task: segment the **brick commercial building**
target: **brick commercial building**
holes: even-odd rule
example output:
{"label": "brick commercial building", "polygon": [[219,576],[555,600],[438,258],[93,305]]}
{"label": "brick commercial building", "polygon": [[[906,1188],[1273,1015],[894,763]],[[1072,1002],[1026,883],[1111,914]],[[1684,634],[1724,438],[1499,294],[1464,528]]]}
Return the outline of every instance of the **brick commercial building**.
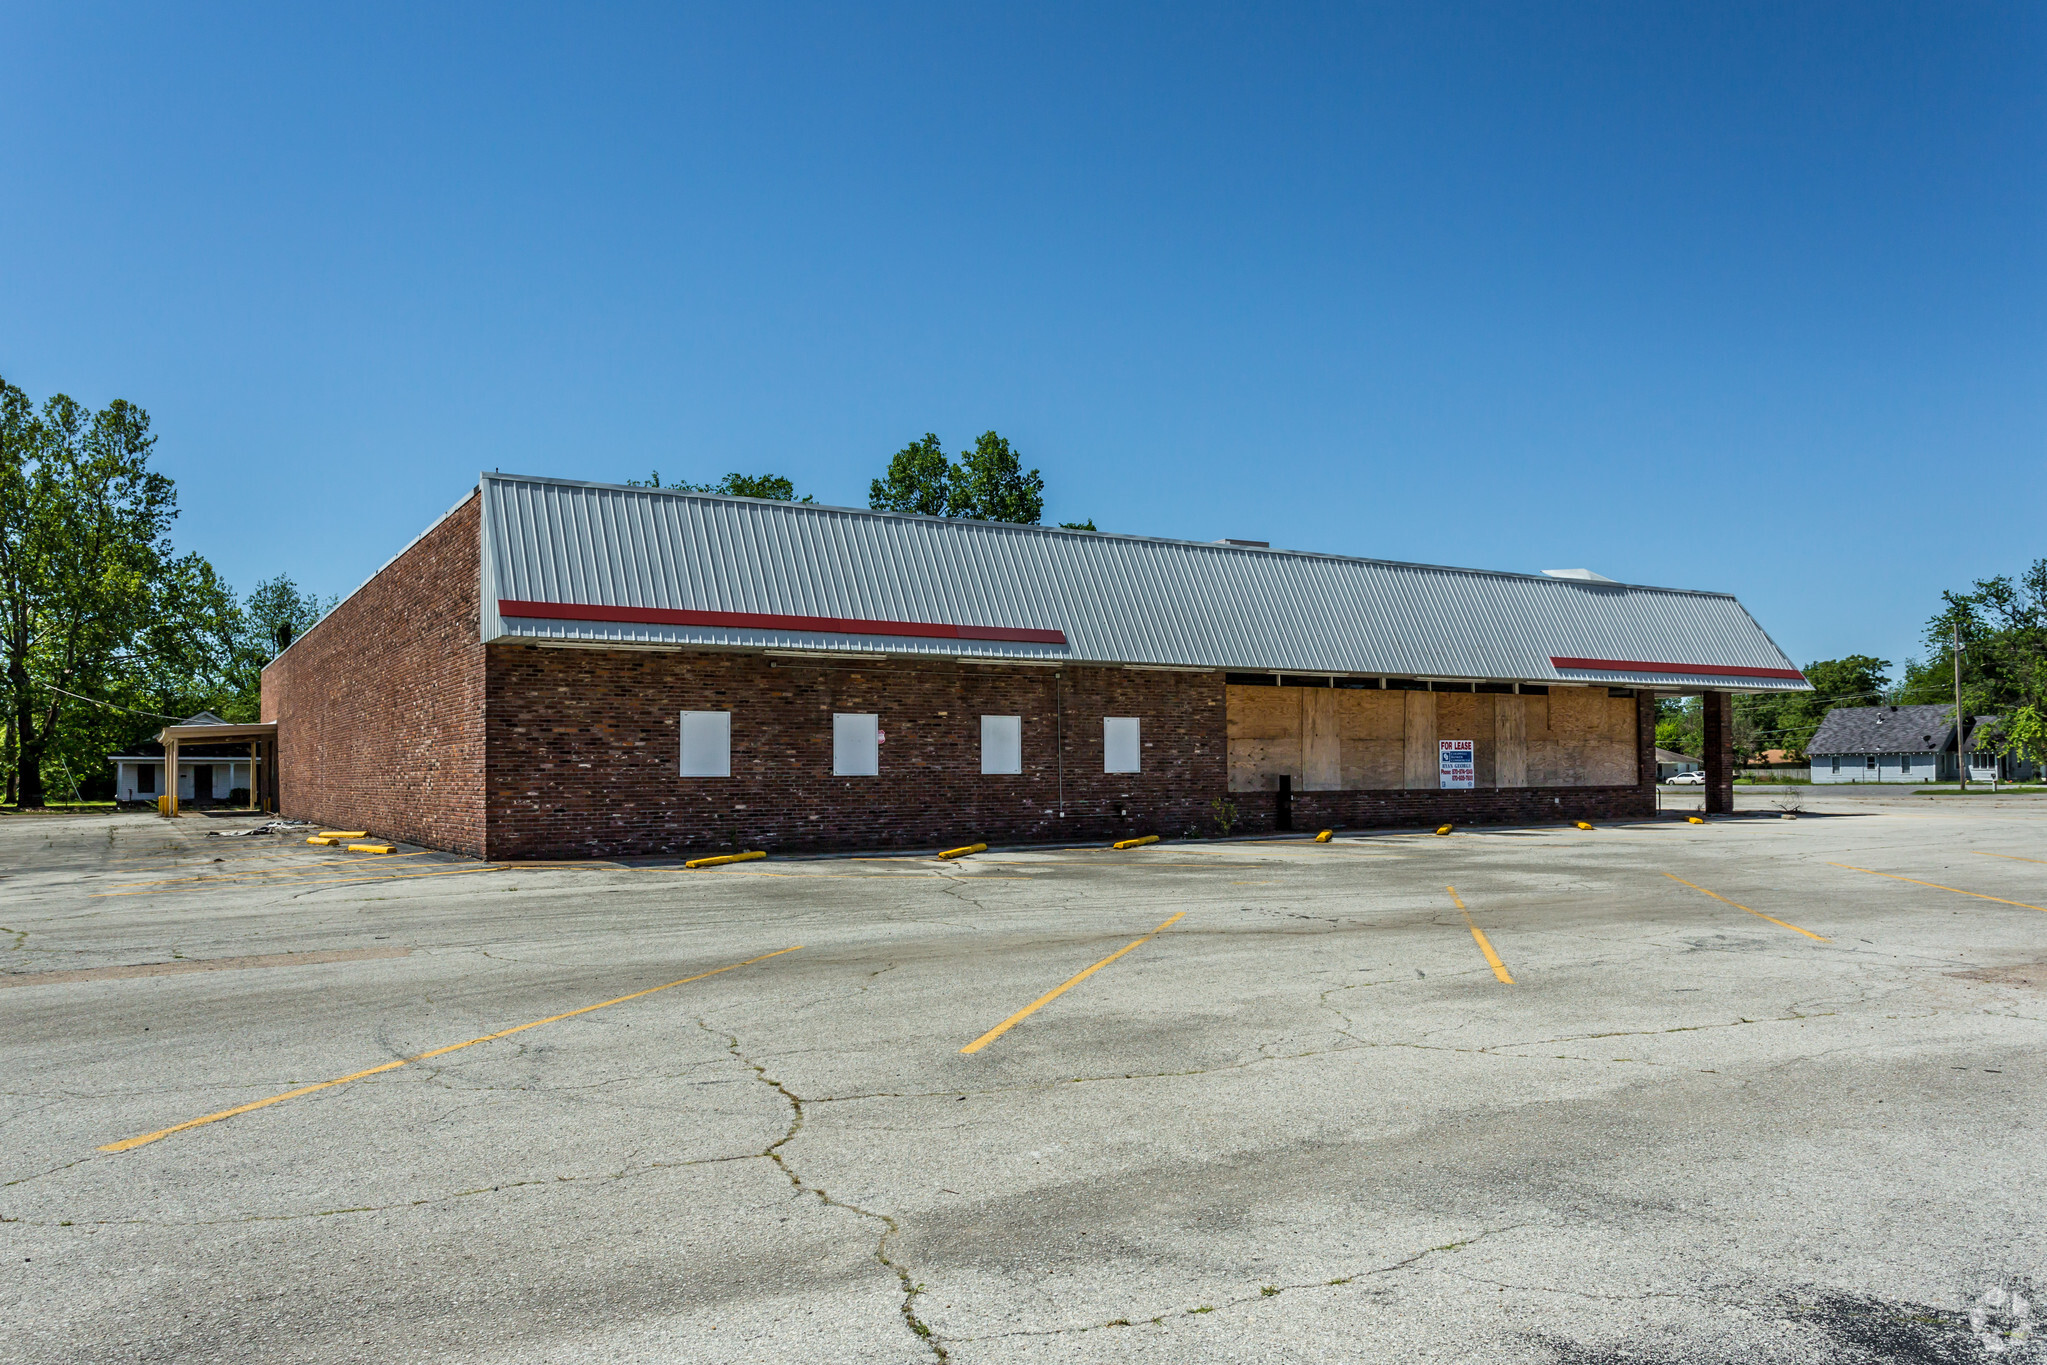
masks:
{"label": "brick commercial building", "polygon": [[1195,543],[493,475],[264,670],[263,719],[277,723],[279,806],[284,813],[491,858],[899,847],[1211,832],[1234,805],[1239,830],[1633,818],[1654,813],[1656,696],[1704,694],[1708,810],[1729,807],[1731,693],[1806,688],[1790,661],[1731,596],[1617,584],[1580,571],[1524,576],[1274,550],[1247,542]]}

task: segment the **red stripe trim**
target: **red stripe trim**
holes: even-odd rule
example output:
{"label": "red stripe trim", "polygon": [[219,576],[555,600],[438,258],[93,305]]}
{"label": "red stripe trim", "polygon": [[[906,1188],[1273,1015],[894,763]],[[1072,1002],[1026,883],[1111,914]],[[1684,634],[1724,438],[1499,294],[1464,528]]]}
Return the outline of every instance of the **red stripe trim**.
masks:
{"label": "red stripe trim", "polygon": [[1066,636],[1060,630],[774,614],[626,607],[586,604],[500,600],[498,610],[501,615],[516,618],[763,629],[792,631],[1055,644],[1066,644]]}
{"label": "red stripe trim", "polygon": [[1598,671],[1658,673],[1679,675],[1769,678],[1805,681],[1803,674],[1797,670],[1748,667],[1552,656],[1551,663],[1558,669]]}

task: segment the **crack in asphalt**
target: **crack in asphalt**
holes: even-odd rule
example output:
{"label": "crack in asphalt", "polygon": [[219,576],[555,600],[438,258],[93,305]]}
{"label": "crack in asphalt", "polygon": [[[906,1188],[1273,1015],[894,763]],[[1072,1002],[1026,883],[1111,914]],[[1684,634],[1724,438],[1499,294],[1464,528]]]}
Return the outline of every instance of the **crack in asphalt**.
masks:
{"label": "crack in asphalt", "polygon": [[708,1034],[725,1039],[732,1057],[755,1075],[758,1080],[778,1093],[790,1105],[791,1119],[783,1135],[756,1155],[773,1163],[799,1194],[813,1195],[823,1204],[881,1223],[884,1228],[872,1252],[873,1259],[895,1275],[903,1294],[899,1310],[906,1326],[937,1361],[945,1362],[950,1356],[932,1328],[916,1312],[915,1303],[926,1287],[912,1279],[908,1269],[889,1255],[889,1242],[901,1232],[900,1223],[892,1216],[838,1199],[822,1188],[806,1181],[780,1150],[795,1139],[805,1125],[805,1101],[743,1053],[739,1038],[700,1019],[695,1020]]}
{"label": "crack in asphalt", "polygon": [[[1270,1299],[1301,1291],[1336,1289],[1367,1279],[1392,1274],[1431,1257],[1458,1252],[1481,1241],[1537,1224],[1518,1223],[1496,1228],[1488,1228],[1457,1241],[1423,1249],[1394,1262],[1319,1281],[1284,1284],[1261,1283],[1256,1294],[1247,1294],[1138,1320],[1153,1325],[1162,1325],[1168,1317],[1188,1318],[1205,1315],[1222,1309],[1256,1305]],[[962,1342],[984,1342],[1016,1337],[1046,1337],[1136,1326],[1131,1319],[1121,1317],[1082,1326],[1013,1331],[955,1339]]]}

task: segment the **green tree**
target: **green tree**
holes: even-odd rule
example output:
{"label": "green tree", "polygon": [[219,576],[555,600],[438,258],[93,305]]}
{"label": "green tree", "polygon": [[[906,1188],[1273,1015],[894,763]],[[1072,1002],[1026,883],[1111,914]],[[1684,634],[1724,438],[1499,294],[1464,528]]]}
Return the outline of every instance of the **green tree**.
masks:
{"label": "green tree", "polygon": [[21,805],[45,804],[45,763],[75,693],[91,696],[127,665],[151,629],[167,628],[167,581],[180,571],[166,535],[176,510],[171,480],[147,467],[153,438],[145,411],[121,399],[94,413],[59,393],[36,411],[22,391],[0,379],[0,661],[4,666],[11,735],[8,740]]}
{"label": "green tree", "polygon": [[1696,697],[1658,699],[1655,743],[1657,747],[1696,758],[1703,753],[1703,716],[1700,699]]}
{"label": "green tree", "polygon": [[232,722],[254,721],[260,717],[262,668],[314,625],[335,605],[336,598],[323,602],[314,594],[301,591],[290,577],[281,574],[257,584],[221,623],[212,642],[211,662],[218,684],[206,707]]}
{"label": "green tree", "polygon": [[[894,455],[884,476],[870,482],[870,506],[877,509],[956,518],[1034,525],[1041,523],[1044,507],[1044,479],[1039,470],[1024,471],[1019,457],[1006,439],[993,430],[983,433],[972,448],[953,460],[947,457],[936,435],[930,432]],[[1092,523],[1066,523],[1072,529],[1094,529]]]}
{"label": "green tree", "polygon": [[1853,654],[1842,659],[1815,661],[1802,670],[1814,690],[1737,697],[1734,705],[1737,748],[1752,754],[1769,749],[1782,749],[1791,757],[1801,757],[1827,712],[1838,706],[1867,706],[1882,703],[1889,690],[1888,672],[1890,661]]}
{"label": "green tree", "polygon": [[1975,581],[1971,592],[1943,592],[1943,607],[1928,623],[1925,636],[1930,658],[1909,667],[1906,692],[1916,701],[1955,703],[1954,644],[1958,637],[1961,645],[1961,710],[1965,718],[1989,714],[2002,716],[2001,726],[1986,734],[1984,747],[2023,755],[2047,763],[2047,689],[2047,559],[2039,559],[2018,577],[2000,576]]}
{"label": "green tree", "polygon": [[884,477],[870,482],[870,508],[942,517],[952,515],[952,465],[935,434],[928,433],[921,439],[910,443],[893,457]]}
{"label": "green tree", "polygon": [[1023,471],[1019,457],[1006,440],[991,430],[978,437],[973,449],[960,455],[952,476],[951,516],[1035,526],[1042,520],[1044,480],[1039,470]]}
{"label": "green tree", "polygon": [[793,481],[785,476],[770,474],[748,475],[735,472],[726,474],[717,484],[694,484],[683,482],[662,483],[658,470],[653,470],[648,481],[626,480],[627,486],[661,488],[679,491],[809,504],[815,500],[809,495],[796,497]]}

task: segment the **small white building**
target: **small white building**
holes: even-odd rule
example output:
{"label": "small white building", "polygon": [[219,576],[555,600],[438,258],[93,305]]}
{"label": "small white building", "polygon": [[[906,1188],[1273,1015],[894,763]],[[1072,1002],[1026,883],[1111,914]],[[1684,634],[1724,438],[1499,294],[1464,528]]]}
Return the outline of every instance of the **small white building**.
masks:
{"label": "small white building", "polygon": [[1665,782],[1676,775],[1700,770],[1703,765],[1699,759],[1657,746],[1655,753],[1658,782]]}
{"label": "small white building", "polygon": [[[1959,776],[1953,705],[1835,707],[1827,713],[1807,748],[1814,784],[1955,782]],[[2005,758],[1975,748],[1975,740],[1989,736],[1998,717],[1981,715],[1971,720],[1958,748],[1971,781],[2026,780],[2035,775],[2032,762]]]}
{"label": "small white building", "polygon": [[[198,803],[227,802],[239,792],[245,802],[251,783],[252,763],[244,744],[183,745],[178,755],[178,800]],[[164,746],[154,739],[133,746],[131,751],[109,756],[107,760],[114,771],[116,801],[152,803],[165,791]],[[182,725],[223,725],[228,724],[208,711],[186,719]]]}

